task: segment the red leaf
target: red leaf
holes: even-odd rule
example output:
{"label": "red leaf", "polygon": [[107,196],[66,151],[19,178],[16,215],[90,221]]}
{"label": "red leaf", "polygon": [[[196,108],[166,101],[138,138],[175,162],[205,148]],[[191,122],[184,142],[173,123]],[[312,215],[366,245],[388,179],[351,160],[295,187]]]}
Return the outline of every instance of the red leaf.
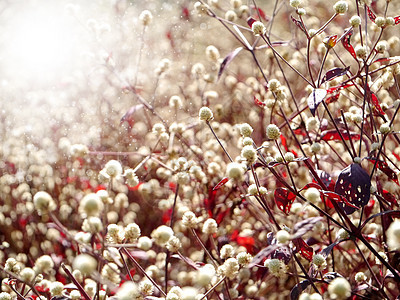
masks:
{"label": "red leaf", "polygon": [[301,21],[296,20],[293,16],[291,16],[291,20],[293,21],[295,25],[299,27],[301,31],[302,30],[306,35],[307,33],[307,32],[303,25]]}
{"label": "red leaf", "polygon": [[376,16],[368,5],[367,7],[366,5],[367,9],[368,15],[371,21],[374,22],[375,22]]}
{"label": "red leaf", "polygon": [[400,23],[400,16],[398,16],[394,18],[395,22],[395,26],[396,25]]}
{"label": "red leaf", "polygon": [[224,177],[213,189],[213,191],[217,190],[227,183],[229,180],[229,178],[228,177]]}
{"label": "red leaf", "polygon": [[299,191],[305,190],[311,188],[315,188],[319,190],[322,190],[322,188],[319,184],[312,182],[307,184]]}
{"label": "red leaf", "polygon": [[296,198],[296,195],[285,188],[277,188],[274,193],[274,198],[278,208],[284,212],[284,213],[288,214],[291,208],[292,203],[293,203]]}
{"label": "red leaf", "polygon": [[355,85],[351,83],[352,84],[346,84],[342,85],[344,84],[338,86],[332,87],[328,89],[327,88],[327,93],[330,94],[331,94],[340,90],[341,89],[342,89]]}
{"label": "red leaf", "polygon": [[282,145],[286,151],[287,152],[289,151],[287,145],[287,141],[285,137],[281,134],[280,137]]}
{"label": "red leaf", "polygon": [[[327,131],[323,131],[321,134],[321,140],[327,141],[334,140],[338,141],[342,139],[341,138],[339,132],[335,130],[329,130]],[[350,133],[350,136],[349,135],[346,130],[342,130],[341,133],[344,140],[349,140],[350,137],[351,137],[352,140],[358,140],[360,139],[360,135],[355,133]]]}
{"label": "red leaf", "polygon": [[253,18],[251,17],[250,16],[247,20],[247,23],[249,27],[252,27],[253,23],[257,21]]}
{"label": "red leaf", "polygon": [[[269,18],[268,18],[263,10],[259,8],[257,8],[258,13],[261,18],[262,19],[266,21],[269,21]],[[255,9],[255,6],[253,5],[250,6],[252,7],[250,8]]]}
{"label": "red leaf", "polygon": [[350,42],[351,37],[353,33],[353,29],[351,29],[345,34],[341,40],[342,42],[343,47],[353,56],[353,58],[357,59],[357,57],[354,49]]}
{"label": "red leaf", "polygon": [[297,239],[293,239],[293,243],[296,247],[295,251],[296,253],[299,252],[303,257],[309,261],[312,261],[313,253],[313,248],[306,243],[302,238],[295,238]]}
{"label": "red leaf", "polygon": [[255,105],[259,106],[260,107],[265,107],[265,103],[264,103],[258,99],[254,96],[254,101]]}
{"label": "red leaf", "polygon": [[325,102],[327,104],[333,103],[337,101],[340,95],[339,93],[326,99]]}
{"label": "red leaf", "polygon": [[[388,165],[385,161],[379,160],[378,160],[376,164],[376,167],[386,175],[387,175],[389,179],[393,181],[398,185],[400,186],[398,178],[396,174]],[[369,158],[368,161],[372,162],[370,163],[375,163],[376,159],[377,158]]]}
{"label": "red leaf", "polygon": [[330,201],[334,201],[340,203],[340,202],[344,203],[348,206],[357,210],[360,208],[352,204],[344,197],[334,192],[329,191],[325,191],[324,193],[323,191],[323,195],[327,197]]}
{"label": "red leaf", "polygon": [[240,246],[244,246],[248,252],[252,253],[253,251],[253,247],[255,243],[255,241],[253,237],[249,236],[241,237],[243,236],[237,236],[236,241]]}
{"label": "red leaf", "polygon": [[220,68],[218,74],[218,79],[220,78],[223,72],[227,66],[237,55],[243,48],[244,47],[238,47],[232,52],[227,55],[222,62],[220,66]]}

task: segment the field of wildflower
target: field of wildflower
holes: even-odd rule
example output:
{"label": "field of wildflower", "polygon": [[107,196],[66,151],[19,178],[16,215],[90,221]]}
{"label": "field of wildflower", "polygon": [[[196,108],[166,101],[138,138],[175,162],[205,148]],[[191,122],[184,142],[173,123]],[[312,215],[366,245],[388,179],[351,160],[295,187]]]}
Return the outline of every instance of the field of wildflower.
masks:
{"label": "field of wildflower", "polygon": [[395,0],[215,0],[135,1],[31,1],[3,1],[0,5],[0,20],[2,25],[0,57],[0,138],[0,300],[66,300],[112,300],[291,299],[295,300],[346,299],[399,299],[400,291],[400,113],[400,2]]}

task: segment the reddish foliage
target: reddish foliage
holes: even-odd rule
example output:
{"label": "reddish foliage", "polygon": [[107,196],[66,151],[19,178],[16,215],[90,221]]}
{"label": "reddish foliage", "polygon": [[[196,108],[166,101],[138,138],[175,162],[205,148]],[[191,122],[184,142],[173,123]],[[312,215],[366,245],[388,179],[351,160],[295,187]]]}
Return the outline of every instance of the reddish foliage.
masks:
{"label": "reddish foliage", "polygon": [[229,181],[229,178],[228,177],[224,177],[213,189],[213,191],[215,191],[219,189]]}
{"label": "reddish foliage", "polygon": [[287,214],[290,212],[291,206],[295,199],[296,199],[296,195],[285,188],[277,188],[274,193],[274,198],[278,208],[282,211]]}
{"label": "reddish foliage", "polygon": [[[341,139],[339,132],[335,130],[329,130],[321,133],[321,140],[326,141],[334,140],[336,141],[340,141]],[[342,129],[341,133],[344,140],[349,140],[350,138],[353,140],[359,140],[361,135],[353,133],[348,134],[347,131],[343,130]]]}
{"label": "reddish foliage", "polygon": [[296,253],[298,252],[302,256],[309,261],[312,261],[313,253],[313,248],[306,243],[302,238],[297,238],[293,240],[293,243],[296,247],[295,251]]}
{"label": "reddish foliage", "polygon": [[373,163],[377,162],[376,163],[376,167],[386,175],[387,175],[390,180],[394,182],[398,185],[400,185],[399,182],[397,175],[388,165],[385,161],[379,160],[376,162],[376,159],[377,158],[370,158],[367,160]]}

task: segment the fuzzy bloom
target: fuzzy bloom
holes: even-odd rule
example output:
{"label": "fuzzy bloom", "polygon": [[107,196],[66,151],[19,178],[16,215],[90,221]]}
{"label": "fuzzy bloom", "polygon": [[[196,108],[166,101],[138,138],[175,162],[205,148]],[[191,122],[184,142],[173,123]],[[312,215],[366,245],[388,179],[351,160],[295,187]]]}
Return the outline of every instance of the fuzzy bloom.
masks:
{"label": "fuzzy bloom", "polygon": [[278,127],[274,124],[270,124],[269,126],[268,124],[266,131],[268,139],[275,140],[277,140],[280,136],[280,131]]}
{"label": "fuzzy bloom", "polygon": [[209,235],[216,233],[218,229],[218,227],[217,223],[214,219],[210,218],[206,220],[203,225],[202,232]]}
{"label": "fuzzy bloom", "polygon": [[56,296],[61,296],[64,289],[64,284],[58,281],[54,281],[56,282],[52,282],[50,286],[50,292],[53,297]]}
{"label": "fuzzy bloom", "polygon": [[257,195],[258,193],[257,185],[255,184],[251,184],[248,188],[248,193],[251,195]]}
{"label": "fuzzy bloom", "polygon": [[313,257],[312,261],[316,268],[320,271],[326,268],[327,266],[326,260],[325,257],[321,254],[314,254]]}
{"label": "fuzzy bloom", "polygon": [[248,164],[253,164],[257,159],[257,154],[256,150],[252,145],[248,145],[243,147],[241,152],[241,156],[246,159]]}
{"label": "fuzzy bloom", "polygon": [[151,249],[152,245],[152,240],[146,236],[143,236],[138,239],[137,247],[142,250],[146,251],[150,249]]}
{"label": "fuzzy bloom", "polygon": [[386,134],[390,132],[391,130],[391,128],[389,122],[382,124],[379,129],[379,130],[382,134]]}
{"label": "fuzzy bloom", "polygon": [[383,17],[378,17],[380,16],[376,17],[375,22],[376,26],[381,27],[381,28],[385,26],[386,24],[385,18]]}
{"label": "fuzzy bloom", "polygon": [[224,263],[222,266],[222,270],[224,275],[230,279],[232,279],[237,276],[237,275],[239,271],[239,264],[237,259],[235,258],[228,258]]}
{"label": "fuzzy bloom", "polygon": [[306,130],[309,131],[316,130],[320,127],[320,123],[318,119],[314,117],[311,117],[307,119],[306,124]]}
{"label": "fuzzy bloom", "polygon": [[356,272],[355,278],[356,282],[361,283],[367,280],[367,276],[362,272],[358,272],[357,274]]}
{"label": "fuzzy bloom", "polygon": [[1,292],[0,295],[0,300],[11,300],[12,298],[10,294],[6,292]]}
{"label": "fuzzy bloom", "polygon": [[253,145],[254,142],[252,138],[248,137],[244,137],[242,142],[243,146]]}
{"label": "fuzzy bloom", "polygon": [[44,255],[35,260],[35,264],[33,268],[34,269],[36,273],[46,273],[52,270],[54,266],[54,262],[53,261],[49,255]]}
{"label": "fuzzy bloom", "polygon": [[242,266],[246,266],[251,262],[253,258],[252,255],[246,252],[240,252],[236,257],[237,260],[241,267]]}
{"label": "fuzzy bloom", "polygon": [[265,25],[261,22],[259,21],[255,21],[252,25],[252,30],[253,32],[256,36],[263,35],[266,33],[266,29]]}
{"label": "fuzzy bloom", "polygon": [[178,252],[181,247],[182,247],[182,243],[180,241],[176,236],[172,236],[168,241],[166,245],[167,249],[172,252]]}
{"label": "fuzzy bloom", "polygon": [[21,268],[17,261],[13,258],[8,258],[5,263],[5,270],[12,272],[18,275],[21,270]]}
{"label": "fuzzy bloom", "polygon": [[328,291],[331,298],[332,299],[342,300],[346,299],[351,296],[351,288],[350,284],[346,279],[341,277],[337,277],[331,282],[330,283],[328,287]]}
{"label": "fuzzy bloom", "polygon": [[101,199],[98,194],[94,193],[90,193],[86,195],[85,195],[79,204],[79,212],[82,213],[86,214],[88,216],[97,216],[103,211],[104,207],[104,205]]}
{"label": "fuzzy bloom", "polygon": [[400,248],[400,220],[398,219],[394,219],[396,220],[392,222],[386,232],[387,238],[387,242],[390,250],[396,250]]}
{"label": "fuzzy bloom", "polygon": [[206,107],[202,107],[199,111],[199,118],[201,121],[205,121],[208,122],[213,119],[213,114],[210,108]]}
{"label": "fuzzy bloom", "polygon": [[174,234],[172,229],[168,226],[164,225],[159,226],[159,227],[152,231],[151,236],[157,245],[162,246],[166,245],[169,240],[173,235]]}
{"label": "fuzzy bloom", "polygon": [[42,191],[39,191],[34,195],[33,200],[34,205],[40,215],[56,209],[56,205],[51,195],[46,192]]}
{"label": "fuzzy bloom", "polygon": [[276,79],[271,79],[268,83],[268,88],[271,92],[275,92],[274,93],[278,91],[281,86],[280,82]]}
{"label": "fuzzy bloom", "polygon": [[211,283],[211,281],[215,275],[216,273],[216,271],[213,265],[209,264],[207,264],[200,268],[199,268],[196,274],[195,280],[197,285],[204,287]]}
{"label": "fuzzy bloom", "polygon": [[89,153],[89,150],[87,146],[82,144],[75,144],[71,146],[70,151],[71,155],[74,157],[79,157],[81,158],[85,156]]}
{"label": "fuzzy bloom", "polygon": [[300,0],[290,0],[290,6],[292,6],[292,7],[297,9],[302,3],[302,1]]}
{"label": "fuzzy bloom", "polygon": [[139,285],[139,289],[142,294],[146,296],[152,295],[154,290],[154,286],[151,281],[147,280],[141,281]]}
{"label": "fuzzy bloom", "polygon": [[218,49],[214,46],[213,45],[209,45],[206,49],[206,57],[211,61],[218,61],[219,57],[220,59],[220,54]]}
{"label": "fuzzy bloom", "polygon": [[394,18],[392,17],[386,17],[385,21],[385,25],[387,26],[391,26],[395,25],[395,21],[396,22]]}
{"label": "fuzzy bloom", "polygon": [[23,269],[22,269],[19,275],[24,281],[28,282],[32,282],[35,277],[35,271],[31,268],[27,267]]}
{"label": "fuzzy bloom", "polygon": [[226,19],[231,22],[232,22],[236,21],[237,17],[237,13],[236,15],[235,11],[231,10],[227,10],[229,11],[226,11],[225,15],[225,19]]}
{"label": "fuzzy bloom", "polygon": [[139,20],[141,21],[144,26],[148,26],[151,22],[153,18],[152,13],[148,10],[144,10],[144,12],[143,10],[139,16]]}
{"label": "fuzzy bloom", "polygon": [[284,157],[286,161],[286,162],[290,162],[294,161],[295,157],[293,153],[292,152],[289,152],[285,153]]}
{"label": "fuzzy bloom", "polygon": [[242,137],[250,137],[253,131],[253,128],[248,123],[244,123],[239,125],[240,135],[241,133]]}
{"label": "fuzzy bloom", "polygon": [[355,52],[357,57],[361,59],[366,59],[367,55],[367,51],[365,47],[366,46],[357,45],[355,48]]}
{"label": "fuzzy bloom", "polygon": [[[169,106],[172,108],[179,109],[177,108],[182,108],[183,104],[182,100],[179,96],[175,95],[174,95],[170,97],[169,102]],[[153,127],[154,129],[154,126]]]}
{"label": "fuzzy bloom", "polygon": [[135,242],[140,236],[141,232],[140,227],[135,223],[129,223],[125,228],[125,240],[129,243]]}
{"label": "fuzzy bloom", "polygon": [[226,259],[234,256],[234,249],[231,245],[227,244],[223,245],[220,251],[220,255],[221,259]]}
{"label": "fuzzy bloom", "polygon": [[320,193],[318,189],[314,188],[310,188],[308,189],[307,189],[304,195],[306,199],[312,203],[317,203],[321,200],[320,195]]}
{"label": "fuzzy bloom", "polygon": [[356,27],[358,27],[361,23],[361,18],[357,15],[355,15],[351,17],[349,21],[349,22],[353,28]]}
{"label": "fuzzy bloom", "polygon": [[182,225],[188,228],[196,228],[198,223],[198,220],[194,213],[190,211],[187,211],[183,214],[182,219]]}
{"label": "fuzzy bloom", "polygon": [[72,264],[72,268],[75,270],[79,270],[83,275],[90,275],[97,267],[97,260],[93,257],[88,254],[79,254],[79,255],[75,257]]}
{"label": "fuzzy bloom", "polygon": [[120,176],[122,173],[122,167],[119,161],[115,160],[111,160],[107,162],[104,168],[104,169],[107,174],[108,175],[113,178],[114,177]]}
{"label": "fuzzy bloom", "polygon": [[243,179],[244,171],[243,165],[235,162],[231,162],[233,163],[229,163],[227,167],[227,171],[226,172],[228,177],[233,180],[240,181]]}
{"label": "fuzzy bloom", "polygon": [[350,234],[345,229],[341,228],[337,231],[336,235],[336,239],[341,240],[342,240],[346,239],[350,237]]}
{"label": "fuzzy bloom", "polygon": [[111,243],[120,243],[123,241],[124,237],[124,231],[122,227],[116,224],[109,224],[107,227],[107,237],[106,235],[107,240]]}
{"label": "fuzzy bloom", "polygon": [[180,287],[176,286],[175,286],[171,288],[166,297],[166,300],[182,300],[183,295],[183,291]]}
{"label": "fuzzy bloom", "polygon": [[122,300],[143,299],[140,292],[138,285],[134,282],[130,281],[126,281],[121,285],[117,291],[116,296],[118,300]]}
{"label": "fuzzy bloom", "polygon": [[297,14],[301,16],[306,15],[307,11],[303,8],[297,8],[296,13],[297,11]]}
{"label": "fuzzy bloom", "polygon": [[119,269],[117,265],[114,263],[109,263],[105,265],[104,266],[101,271],[101,275],[106,279],[116,284],[119,284],[121,280],[119,273]]}
{"label": "fuzzy bloom", "polygon": [[283,261],[278,259],[268,259],[264,262],[264,266],[267,267],[270,273],[277,277],[281,277],[284,273],[285,274],[287,268]]}
{"label": "fuzzy bloom", "polygon": [[165,126],[161,123],[158,123],[154,124],[152,128],[152,132],[158,135],[162,134],[162,133],[166,132]]}
{"label": "fuzzy bloom", "polygon": [[125,170],[124,175],[126,179],[126,184],[131,187],[137,186],[139,183],[139,179],[136,175],[134,171],[134,170],[129,168]]}
{"label": "fuzzy bloom", "polygon": [[320,152],[322,147],[320,143],[316,142],[314,142],[311,146],[311,148],[310,148],[312,152],[312,153],[316,154]]}
{"label": "fuzzy bloom", "polygon": [[339,1],[335,3],[333,7],[336,13],[341,14],[343,14],[347,12],[348,8],[348,3],[345,1]]}
{"label": "fuzzy bloom", "polygon": [[103,229],[103,225],[101,219],[97,217],[89,216],[91,217],[89,217],[83,221],[82,228],[83,231],[92,233],[93,234],[101,232]]}
{"label": "fuzzy bloom", "polygon": [[288,242],[291,238],[290,233],[286,230],[279,230],[276,234],[276,238],[278,242],[279,243],[284,244]]}

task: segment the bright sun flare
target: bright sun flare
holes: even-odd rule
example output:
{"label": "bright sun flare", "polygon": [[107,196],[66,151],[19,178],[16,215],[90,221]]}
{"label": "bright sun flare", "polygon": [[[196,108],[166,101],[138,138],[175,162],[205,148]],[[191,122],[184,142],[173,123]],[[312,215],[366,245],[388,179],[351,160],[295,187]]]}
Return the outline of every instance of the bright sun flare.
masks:
{"label": "bright sun flare", "polygon": [[12,17],[7,20],[7,31],[6,36],[7,42],[2,54],[2,63],[5,64],[7,75],[24,80],[32,80],[36,82],[45,82],[66,74],[67,72],[71,71],[79,53],[79,29],[74,18],[67,14],[63,6],[59,5],[51,5],[47,2],[46,4],[39,4],[28,6],[22,6],[21,9],[16,9]]}

